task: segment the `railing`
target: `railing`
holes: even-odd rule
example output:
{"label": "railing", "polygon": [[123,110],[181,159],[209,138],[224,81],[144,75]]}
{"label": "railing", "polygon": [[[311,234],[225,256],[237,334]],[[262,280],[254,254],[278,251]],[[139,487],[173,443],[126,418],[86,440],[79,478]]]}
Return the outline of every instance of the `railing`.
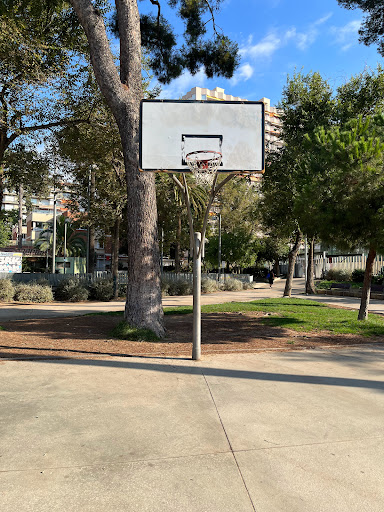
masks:
{"label": "railing", "polygon": [[[0,272],[0,279],[10,278],[15,282],[21,282],[25,283],[32,282],[36,282],[44,280],[48,282],[52,287],[56,287],[64,280],[69,278],[92,283],[101,279],[112,279],[111,273],[104,271],[95,271],[94,273],[82,274],[62,274],[40,273],[10,273]],[[162,274],[162,279],[174,282],[180,280],[184,280],[192,283],[193,277],[193,273],[176,273],[166,272]],[[251,283],[253,280],[253,276],[248,274],[221,274],[220,277],[223,282],[229,278],[235,278],[246,283]],[[125,271],[118,271],[118,284],[128,284],[128,273]],[[209,278],[215,280],[217,280],[218,275],[214,273],[202,274],[202,278]]]}

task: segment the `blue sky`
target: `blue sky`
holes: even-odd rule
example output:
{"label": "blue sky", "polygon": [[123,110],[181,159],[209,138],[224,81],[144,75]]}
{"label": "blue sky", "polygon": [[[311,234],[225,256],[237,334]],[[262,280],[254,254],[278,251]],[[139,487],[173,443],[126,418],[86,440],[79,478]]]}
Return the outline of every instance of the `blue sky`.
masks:
{"label": "blue sky", "polygon": [[[241,65],[231,80],[221,78],[207,79],[202,70],[193,77],[187,72],[167,86],[163,86],[162,98],[178,99],[194,86],[213,88],[217,86],[224,88],[226,93],[252,100],[257,100],[264,96],[270,98],[273,105],[279,101],[288,74],[292,75],[295,69],[305,72],[318,71],[334,88],[368,67],[373,68],[383,60],[374,46],[367,47],[358,42],[358,31],[363,15],[360,10],[349,11],[340,7],[336,0],[225,0],[216,19],[217,23],[230,38],[238,43],[241,54]],[[177,20],[171,18],[177,32],[182,33],[182,27]]]}

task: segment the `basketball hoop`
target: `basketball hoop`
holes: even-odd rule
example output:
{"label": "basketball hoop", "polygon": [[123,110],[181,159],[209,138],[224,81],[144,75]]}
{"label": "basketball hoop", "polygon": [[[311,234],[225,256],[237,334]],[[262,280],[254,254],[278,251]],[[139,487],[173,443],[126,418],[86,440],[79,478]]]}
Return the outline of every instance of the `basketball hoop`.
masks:
{"label": "basketball hoop", "polygon": [[210,186],[213,182],[215,176],[222,159],[222,155],[220,152],[208,150],[201,150],[188,153],[185,158],[187,164],[191,172],[193,173],[196,183],[203,186]]}

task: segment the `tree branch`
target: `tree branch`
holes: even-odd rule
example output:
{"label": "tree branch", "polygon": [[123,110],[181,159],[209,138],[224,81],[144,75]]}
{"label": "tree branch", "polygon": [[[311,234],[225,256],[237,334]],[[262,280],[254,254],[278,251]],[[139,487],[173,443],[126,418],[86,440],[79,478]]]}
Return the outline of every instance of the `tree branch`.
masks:
{"label": "tree branch", "polygon": [[110,47],[103,18],[96,8],[92,4],[91,0],[69,0],[74,9],[84,30],[88,40],[92,65],[94,70],[97,82],[111,109],[116,117],[119,108],[121,107],[124,100],[125,92],[122,86]]}
{"label": "tree branch", "polygon": [[134,93],[133,97],[137,98],[143,95],[141,81],[136,80],[136,77],[141,76],[141,49],[140,26],[140,17],[136,1],[128,0],[115,0],[119,30],[120,42],[120,80],[125,85]]}

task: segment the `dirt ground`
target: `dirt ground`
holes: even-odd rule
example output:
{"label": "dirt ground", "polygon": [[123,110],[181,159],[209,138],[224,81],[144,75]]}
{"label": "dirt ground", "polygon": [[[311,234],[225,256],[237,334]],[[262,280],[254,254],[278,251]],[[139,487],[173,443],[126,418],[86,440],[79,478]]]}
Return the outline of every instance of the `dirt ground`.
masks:
{"label": "dirt ground", "polygon": [[[60,358],[112,356],[190,356],[192,349],[192,315],[170,315],[165,317],[167,336],[160,342],[147,342],[119,340],[113,339],[110,334],[113,327],[122,320],[121,316],[98,315],[77,317],[31,320],[20,320],[3,323],[4,331],[0,331],[0,359]],[[337,347],[367,343],[384,343],[384,337],[371,338],[351,335],[331,335],[325,332],[309,333],[302,333],[278,327],[264,326],[261,321],[267,314],[260,312],[245,312],[243,313],[218,313],[202,314],[202,354],[267,351],[268,350],[282,350],[286,351],[324,347]]]}

